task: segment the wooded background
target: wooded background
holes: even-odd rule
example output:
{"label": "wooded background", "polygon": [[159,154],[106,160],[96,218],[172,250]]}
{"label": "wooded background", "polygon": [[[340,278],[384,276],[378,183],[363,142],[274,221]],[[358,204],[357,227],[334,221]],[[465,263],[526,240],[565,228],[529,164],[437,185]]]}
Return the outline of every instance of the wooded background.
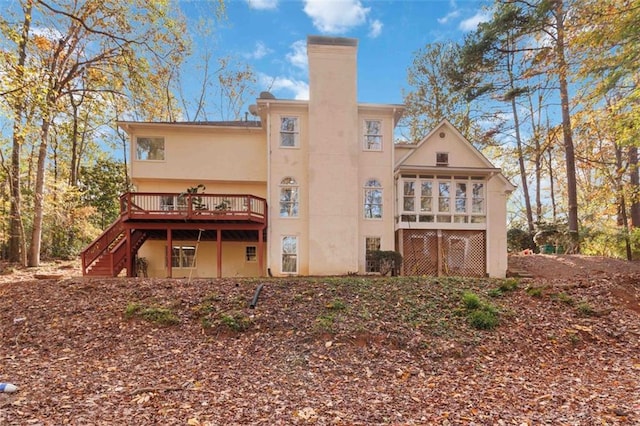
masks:
{"label": "wooded background", "polygon": [[[638,165],[640,114],[640,0],[518,0],[494,2],[491,21],[483,23],[460,43],[431,43],[416,53],[412,64],[408,64],[408,90],[403,94],[407,108],[398,136],[406,142],[417,142],[441,120],[447,118],[519,187],[510,200],[510,247],[514,250],[551,246],[556,250],[629,258],[640,256],[640,199]],[[203,53],[197,71],[183,69],[184,59],[193,54],[185,20],[165,0],[88,0],[81,2],[58,0],[19,0],[20,7],[5,11],[0,18],[0,114],[5,127],[0,137],[0,258],[36,267],[42,259],[72,258],[119,215],[118,195],[130,189],[127,171],[127,137],[115,126],[116,120],[241,120],[247,105],[258,90],[254,71],[245,63],[210,52]],[[218,21],[225,18],[223,1],[208,3],[211,19],[192,31],[214,31]],[[199,97],[187,100],[181,83],[195,72],[202,83]],[[216,117],[206,115],[206,111],[217,110]]]}

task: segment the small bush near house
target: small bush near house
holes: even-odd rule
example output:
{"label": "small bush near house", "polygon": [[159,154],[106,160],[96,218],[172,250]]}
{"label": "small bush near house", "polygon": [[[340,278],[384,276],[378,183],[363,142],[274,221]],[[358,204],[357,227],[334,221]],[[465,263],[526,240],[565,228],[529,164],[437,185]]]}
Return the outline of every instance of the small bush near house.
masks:
{"label": "small bush near house", "polygon": [[399,273],[402,266],[402,255],[395,251],[387,251],[377,250],[370,253],[371,259],[374,263],[379,265],[379,270],[381,275],[385,276],[391,273],[391,275],[396,275]]}

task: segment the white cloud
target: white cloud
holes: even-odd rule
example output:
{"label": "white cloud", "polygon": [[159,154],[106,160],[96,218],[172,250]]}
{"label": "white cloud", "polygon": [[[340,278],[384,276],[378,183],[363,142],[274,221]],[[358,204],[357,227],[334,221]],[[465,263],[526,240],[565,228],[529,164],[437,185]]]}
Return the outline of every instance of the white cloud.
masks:
{"label": "white cloud", "polygon": [[[259,74],[259,83],[262,87],[266,87],[271,93],[282,91],[289,93],[293,93],[293,99],[300,100],[309,100],[309,87],[307,82],[283,77],[275,77],[260,73]],[[285,99],[290,99],[292,96],[284,96]]]}
{"label": "white cloud", "polygon": [[248,4],[250,8],[258,10],[273,10],[277,8],[278,4],[278,0],[245,0],[247,4]]}
{"label": "white cloud", "polygon": [[359,0],[335,0],[331,1],[321,0],[305,0],[304,12],[311,18],[315,27],[323,33],[338,34],[347,32],[351,28],[359,26],[366,22],[367,15],[370,11],[370,8],[365,8]]}
{"label": "white cloud", "polygon": [[437,22],[441,24],[445,24],[451,20],[456,18],[460,16],[460,11],[458,10],[453,10],[443,17],[437,19]]}
{"label": "white cloud", "polygon": [[371,21],[369,25],[370,26],[369,37],[372,38],[376,38],[381,34],[383,26],[382,22],[376,19],[376,20]]}
{"label": "white cloud", "polygon": [[472,17],[462,21],[459,25],[459,29],[463,31],[472,31],[476,29],[480,23],[490,21],[490,16],[487,12],[479,11]]}
{"label": "white cloud", "polygon": [[273,51],[266,46],[262,41],[257,41],[255,47],[253,51],[244,55],[246,58],[251,59],[261,59],[267,55],[273,52]]}
{"label": "white cloud", "polygon": [[298,68],[303,70],[307,70],[308,68],[307,45],[305,40],[298,40],[291,45],[292,52],[291,52],[286,55],[286,59],[294,66]]}

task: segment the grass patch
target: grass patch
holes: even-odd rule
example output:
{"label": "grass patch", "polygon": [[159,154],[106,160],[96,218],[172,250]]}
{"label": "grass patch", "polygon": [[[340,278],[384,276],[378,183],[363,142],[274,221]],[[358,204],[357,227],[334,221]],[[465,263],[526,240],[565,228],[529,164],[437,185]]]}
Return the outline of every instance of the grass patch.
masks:
{"label": "grass patch", "polygon": [[573,305],[575,303],[574,299],[570,296],[563,292],[559,293],[555,293],[550,295],[551,298],[555,301],[557,301],[561,303],[569,305]]}
{"label": "grass patch", "polygon": [[466,311],[466,317],[469,324],[473,327],[480,330],[491,330],[498,326],[499,322],[499,313],[496,307],[482,300],[477,294],[468,291],[464,291],[462,297],[463,304]]}
{"label": "grass patch", "polygon": [[576,307],[577,312],[582,316],[593,316],[597,315],[595,310],[589,303],[585,302],[580,302]]}
{"label": "grass patch", "polygon": [[528,294],[532,297],[540,297],[542,296],[543,288],[541,287],[530,287],[526,289],[527,294]]}
{"label": "grass patch", "polygon": [[152,323],[165,326],[179,324],[180,320],[178,317],[170,308],[161,306],[145,306],[136,302],[130,302],[125,309],[125,318],[129,319],[135,317],[140,318]]}
{"label": "grass patch", "polygon": [[334,299],[325,305],[326,308],[333,311],[338,311],[346,309],[346,303],[340,299]]}
{"label": "grass patch", "polygon": [[219,319],[219,324],[220,324],[235,332],[240,332],[245,331],[251,326],[252,322],[251,318],[247,316],[240,312],[229,312],[221,315]]}

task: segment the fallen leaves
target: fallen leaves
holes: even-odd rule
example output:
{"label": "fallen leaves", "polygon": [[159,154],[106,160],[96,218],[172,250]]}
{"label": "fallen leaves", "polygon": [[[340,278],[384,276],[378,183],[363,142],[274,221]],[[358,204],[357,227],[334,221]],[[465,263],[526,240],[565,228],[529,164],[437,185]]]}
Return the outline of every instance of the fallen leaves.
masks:
{"label": "fallen leaves", "polygon": [[[224,280],[76,279],[6,282],[0,285],[0,381],[11,381],[21,388],[16,394],[0,394],[0,424],[153,424],[224,425],[325,424],[374,425],[380,424],[519,425],[558,424],[635,424],[640,421],[640,403],[637,378],[640,370],[640,315],[627,307],[636,302],[640,284],[619,271],[613,276],[589,280],[584,269],[575,279],[529,280],[517,290],[491,300],[501,309],[501,324],[494,332],[473,331],[457,313],[462,285],[485,297],[493,284],[490,280],[456,280],[344,278],[284,280],[266,280],[259,305],[251,313],[251,325],[240,332],[202,322],[204,300],[208,317],[215,321],[217,313],[237,312],[248,316],[248,303],[255,291],[255,280]],[[125,320],[123,313],[129,302],[170,307],[180,319],[180,325],[165,327],[140,319]],[[574,307],[544,295],[561,293],[592,305],[602,315],[584,318]],[[544,288],[543,297],[533,297],[522,290],[527,285]]]}

